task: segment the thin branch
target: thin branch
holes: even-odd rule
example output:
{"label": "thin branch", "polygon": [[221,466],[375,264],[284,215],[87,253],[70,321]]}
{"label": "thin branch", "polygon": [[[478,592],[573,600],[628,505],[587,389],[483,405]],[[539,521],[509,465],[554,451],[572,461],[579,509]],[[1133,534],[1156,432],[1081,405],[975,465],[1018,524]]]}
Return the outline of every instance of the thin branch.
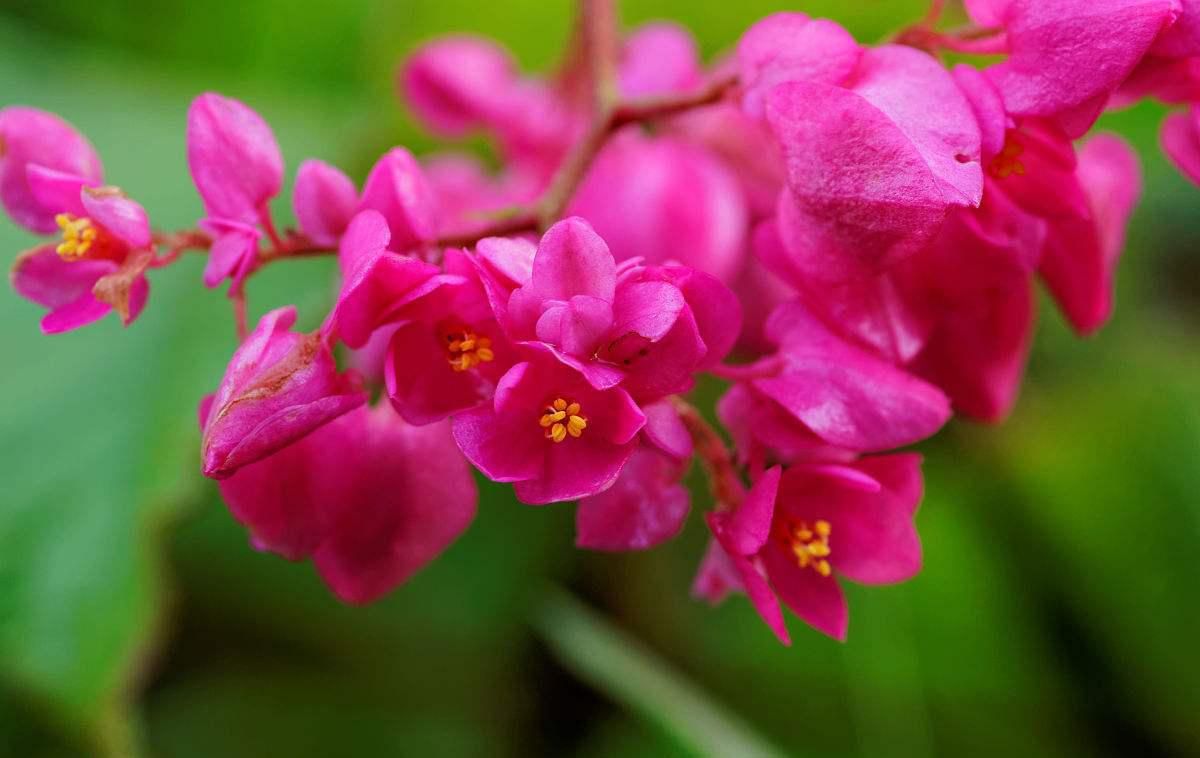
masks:
{"label": "thin branch", "polygon": [[736,507],[744,496],[744,488],[740,479],[732,456],[722,437],[703,417],[695,407],[681,398],[674,397],[673,404],[693,440],[695,451],[706,473],[717,509],[730,509]]}

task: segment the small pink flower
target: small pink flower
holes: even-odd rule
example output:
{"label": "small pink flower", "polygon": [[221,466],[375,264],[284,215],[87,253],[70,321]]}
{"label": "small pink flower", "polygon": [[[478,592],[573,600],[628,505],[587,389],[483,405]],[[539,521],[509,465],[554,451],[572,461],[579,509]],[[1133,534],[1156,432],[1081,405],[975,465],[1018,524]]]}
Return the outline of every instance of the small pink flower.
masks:
{"label": "small pink flower", "polygon": [[10,275],[17,293],[51,311],[42,320],[43,333],[59,333],[90,324],[114,309],[127,327],[145,306],[149,288],[144,273],[153,260],[152,236],[145,210],[114,187],[98,187],[99,165],[86,166],[97,178],[56,170],[35,162],[20,163],[20,158],[40,160],[37,151],[47,146],[27,139],[26,129],[47,128],[42,138],[60,142],[67,161],[73,157],[87,164],[94,156],[84,140],[51,115],[19,108],[4,111],[0,129],[7,123],[8,133],[16,138],[17,151],[9,156],[15,162],[0,164],[0,171],[24,170],[24,183],[12,198],[18,220],[32,221],[41,229],[40,219],[48,215],[61,231],[61,241],[32,249],[17,258]]}
{"label": "small pink flower", "polygon": [[513,483],[517,497],[525,503],[540,504],[584,498],[601,492],[611,486],[638,445],[637,435],[647,418],[627,392],[620,388],[596,389],[577,371],[547,355],[535,352],[530,360],[516,364],[500,379],[492,402],[453,417],[454,438],[467,458],[493,481]]}
{"label": "small pink flower", "polygon": [[100,159],[88,141],[71,126],[54,114],[27,107],[0,108],[0,203],[15,222],[35,233],[48,234],[57,231],[56,215],[64,210],[60,207],[46,207],[34,193],[27,175],[29,167],[35,166],[54,172],[80,178],[83,185],[95,186],[104,182]]}
{"label": "small pink flower", "polygon": [[845,598],[835,575],[863,584],[887,584],[905,581],[920,571],[922,549],[912,521],[921,497],[920,456],[910,454],[863,458],[851,464],[795,465],[781,475],[777,467],[762,476],[740,506],[731,512],[710,513],[708,522],[728,563],[708,558],[697,582],[698,595],[720,600],[726,590],[741,587],[769,627],[785,645],[791,643],[776,597],[810,626],[840,641],[846,638],[848,611]]}
{"label": "small pink flower", "polygon": [[409,151],[400,147],[392,149],[379,159],[369,173],[356,210],[374,210],[381,214],[390,229],[392,248],[399,252],[406,252],[434,239],[438,232],[438,223],[436,198],[419,164]]}
{"label": "small pink flower", "polygon": [[205,93],[196,98],[189,107],[187,131],[187,155],[192,178],[203,201],[207,216],[199,225],[214,237],[204,275],[204,284],[211,288],[228,278],[236,289],[254,267],[261,233],[256,225],[269,222],[268,202],[280,192],[283,175],[283,159],[270,127],[257,113],[239,101],[213,93]]}
{"label": "small pink flower", "polygon": [[769,402],[773,412],[756,425],[756,435],[793,435],[803,429],[825,445],[858,452],[878,452],[911,444],[933,435],[950,417],[949,401],[940,390],[886,361],[837,337],[796,301],[780,306],[767,322],[767,336],[779,346],[777,355],[764,359],[765,365],[778,368],[746,383],[752,392]]}
{"label": "small pink flower", "polygon": [[357,604],[371,602],[392,590],[444,551],[470,524],[476,511],[477,491],[468,466],[454,446],[447,424],[419,427],[407,426],[387,407],[355,409],[221,481],[220,490],[234,516],[249,529],[255,545],[295,561],[311,557],[319,574],[341,600]]}
{"label": "small pink flower", "polygon": [[610,489],[580,500],[576,517],[577,546],[597,550],[642,550],[654,547],[675,536],[682,527],[690,507],[689,493],[681,482],[692,457],[693,443],[678,414],[667,400],[643,407],[647,422],[642,433],[642,442]]}
{"label": "small pink flower", "polygon": [[219,388],[201,413],[205,419],[202,443],[203,473],[208,477],[222,479],[296,441],[321,426],[363,404],[366,398],[355,375],[338,373],[329,347],[318,333],[300,334],[290,330],[296,319],[296,308],[289,306],[269,312],[235,352]]}
{"label": "small pink flower", "polygon": [[[511,293],[503,321],[511,338],[528,343],[539,342],[550,347],[560,359],[582,372],[599,389],[621,383],[640,400],[649,401],[690,388],[694,371],[718,361],[731,348],[740,324],[740,310],[732,293],[709,275],[680,267],[644,267],[632,263],[618,268],[606,243],[581,218],[569,218],[550,227],[539,244],[529,281]],[[693,289],[693,297],[685,293],[685,286]]]}

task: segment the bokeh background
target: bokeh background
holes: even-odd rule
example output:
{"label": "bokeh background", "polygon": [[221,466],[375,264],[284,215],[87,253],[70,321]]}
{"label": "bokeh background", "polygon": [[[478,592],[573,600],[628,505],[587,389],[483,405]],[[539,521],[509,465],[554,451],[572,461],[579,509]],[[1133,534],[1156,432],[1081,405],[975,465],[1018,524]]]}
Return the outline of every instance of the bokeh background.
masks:
{"label": "bokeh background", "polygon": [[[37,333],[38,310],[6,291],[0,304],[0,755],[17,756],[645,755],[952,756],[1200,756],[1200,192],[1174,173],[1156,148],[1162,108],[1151,104],[1103,120],[1135,142],[1144,157],[1146,188],[1120,271],[1118,316],[1097,338],[1076,342],[1053,310],[1045,307],[1026,389],[1009,424],[991,429],[957,421],[926,447],[928,494],[919,516],[927,567],[916,580],[896,588],[851,588],[851,632],[844,647],[792,622],[794,647],[780,648],[740,597],[715,610],[689,599],[688,586],[707,537],[698,518],[670,544],[646,554],[598,555],[573,550],[573,507],[519,507],[501,487],[485,487],[478,520],[442,559],[376,606],[344,608],[324,590],[310,567],[255,552],[198,470],[195,403],[216,384],[235,341],[224,297],[201,288],[199,256],[154,276],[151,308],[126,332],[112,321],[51,339]],[[193,95],[210,88],[248,101],[273,124],[292,170],[306,156],[342,164],[360,180],[376,155],[398,142],[423,152],[436,146],[410,122],[392,93],[395,61],[418,40],[453,30],[497,36],[532,70],[552,66],[570,27],[569,2],[211,0],[176,4],[145,0],[0,0],[0,104],[24,103],[60,112],[89,136],[104,157],[108,178],[142,201],[160,228],[189,227],[201,213],[184,158],[185,111]],[[626,22],[672,17],[691,27],[708,57],[726,49],[753,20],[787,3],[625,0]],[[252,315],[294,301],[309,326],[319,322],[332,292],[328,260],[273,267],[250,286]],[[923,0],[808,0],[798,8],[843,22],[862,41],[876,41],[924,11]],[[11,259],[32,238],[0,222],[0,246]]]}

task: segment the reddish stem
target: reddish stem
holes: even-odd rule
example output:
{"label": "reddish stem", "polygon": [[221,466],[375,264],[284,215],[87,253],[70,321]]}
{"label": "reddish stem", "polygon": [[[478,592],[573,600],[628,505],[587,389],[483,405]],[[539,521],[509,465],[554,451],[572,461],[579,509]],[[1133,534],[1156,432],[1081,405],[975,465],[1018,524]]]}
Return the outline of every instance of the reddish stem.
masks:
{"label": "reddish stem", "polygon": [[737,472],[733,457],[719,433],[708,423],[694,406],[677,396],[672,400],[675,408],[693,440],[696,455],[705,471],[717,509],[733,509],[741,502],[745,491]]}

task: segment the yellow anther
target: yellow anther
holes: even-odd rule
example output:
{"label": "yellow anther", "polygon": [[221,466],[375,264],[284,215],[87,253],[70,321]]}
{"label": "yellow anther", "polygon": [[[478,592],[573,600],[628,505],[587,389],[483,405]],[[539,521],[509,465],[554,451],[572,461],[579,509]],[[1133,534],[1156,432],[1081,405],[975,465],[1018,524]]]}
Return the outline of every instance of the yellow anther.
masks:
{"label": "yellow anther", "polygon": [[460,330],[446,335],[447,343],[448,361],[454,371],[465,371],[485,362],[489,362],[495,359],[491,339],[487,337],[482,337],[469,330]]}
{"label": "yellow anther", "polygon": [[1019,159],[1024,152],[1024,147],[1015,137],[1013,133],[1009,132],[1002,150],[993,158],[988,167],[988,173],[995,178],[1003,179],[1013,175],[1024,175],[1026,171],[1025,167]]}
{"label": "yellow anther", "polygon": [[74,261],[83,258],[92,247],[97,238],[97,230],[89,218],[83,217],[79,218],[63,213],[55,216],[55,221],[62,230],[63,240],[56,248],[56,253],[65,260]]}
{"label": "yellow anther", "polygon": [[800,568],[811,568],[824,578],[832,575],[832,566],[828,559],[831,554],[829,539],[832,527],[828,521],[818,520],[810,524],[804,521],[787,520],[778,529],[779,539],[791,553]]}
{"label": "yellow anther", "polygon": [[581,405],[576,402],[569,402],[562,398],[557,398],[545,407],[539,421],[540,426],[545,429],[545,437],[557,443],[564,441],[568,435],[574,438],[579,438],[587,426],[587,419],[581,413]]}

